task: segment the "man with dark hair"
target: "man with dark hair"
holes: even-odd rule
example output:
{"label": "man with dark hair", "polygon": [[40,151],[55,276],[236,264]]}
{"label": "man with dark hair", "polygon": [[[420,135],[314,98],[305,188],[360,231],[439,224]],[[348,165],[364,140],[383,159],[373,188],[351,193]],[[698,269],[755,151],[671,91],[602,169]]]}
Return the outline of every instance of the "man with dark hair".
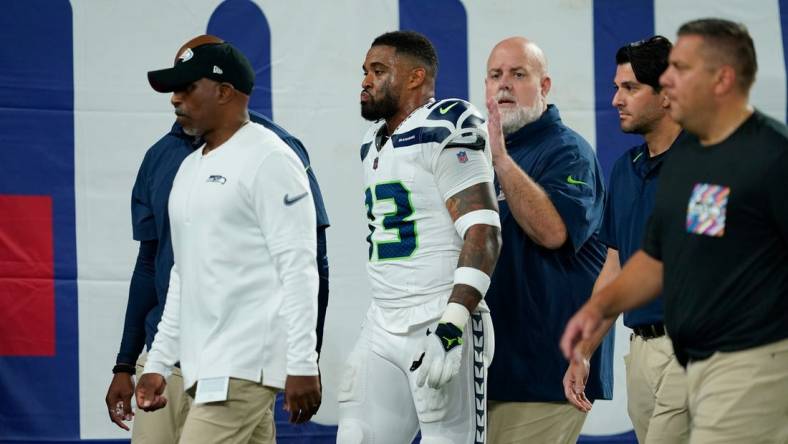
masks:
{"label": "man with dark hair", "polygon": [[438,65],[437,55],[430,41],[420,34],[415,32],[403,31],[386,33],[379,36],[373,41],[371,46],[387,46],[396,47],[398,54],[405,54],[420,61],[428,76],[434,79],[437,75]]}
{"label": "man with dark hair", "polygon": [[[174,262],[167,205],[173,180],[181,162],[203,144],[200,138],[187,135],[177,121],[170,131],[148,150],[138,172],[131,200],[133,238],[141,243],[131,282],[120,348],[113,371],[114,375],[105,399],[111,420],[120,427],[129,430],[125,422],[133,418],[132,441],[136,444],[170,444],[178,440],[191,403],[183,391],[182,377],[178,367],[174,368],[165,389],[168,405],[157,412],[131,411],[131,400],[135,386],[132,376],[140,377],[145,363],[144,347],[150,348],[165,304],[170,272]],[[306,150],[300,141],[265,116],[250,110],[249,115],[252,122],[261,124],[275,133],[295,152],[303,164],[308,176],[317,216],[317,258],[320,286],[318,298],[317,351],[321,348],[325,315],[328,299],[328,262],[326,248],[326,230],[329,224],[320,189]],[[187,49],[210,43],[223,43],[217,36],[201,35],[184,44],[176,53],[176,59]]]}
{"label": "man with dark hair", "polygon": [[[512,37],[499,42],[489,54],[485,83],[489,122],[490,142],[501,214],[503,246],[487,297],[497,334],[497,357],[490,367],[489,438],[494,443],[521,442],[575,444],[587,415],[567,403],[561,379],[569,366],[555,345],[567,320],[587,299],[604,261],[604,246],[596,236],[602,220],[604,196],[603,175],[594,151],[584,138],[563,123],[558,108],[546,101],[552,83],[544,53],[535,43],[523,37]],[[591,367],[587,393],[590,399],[609,399],[612,395],[612,335],[607,335],[603,345],[589,361],[578,364]]]}
{"label": "man with dark hair", "polygon": [[299,157],[273,131],[249,120],[248,103],[254,84],[254,72],[245,56],[229,43],[208,43],[185,48],[172,68],[148,72],[148,81],[157,92],[172,92],[171,103],[183,132],[205,143],[183,160],[174,179],[169,201],[169,213],[175,264],[171,271],[166,303],[142,374],[136,388],[136,405],[148,412],[166,406],[164,377],[170,374],[175,363],[180,362],[184,388],[193,400],[179,440],[183,443],[275,443],[274,430],[270,414],[277,391],[284,388],[286,405],[292,422],[305,422],[317,411],[321,399],[317,365],[316,338],[318,277],[316,260],[316,216],[307,175]]}
{"label": "man with dark hair", "polygon": [[500,248],[499,220],[492,182],[492,169],[486,145],[487,134],[483,118],[471,104],[460,99],[434,100],[436,57],[432,44],[421,34],[399,30],[377,37],[365,57],[360,97],[362,117],[375,122],[365,136],[360,150],[365,179],[364,195],[370,232],[368,271],[372,286],[372,300],[360,337],[350,355],[339,393],[339,444],[398,444],[411,442],[420,428],[424,444],[485,443],[485,371],[492,357],[492,328],[487,307],[483,300]]}
{"label": "man with dark hair", "polygon": [[[673,45],[661,35],[623,46],[616,53],[617,67],[614,82],[615,92],[612,103],[619,113],[621,130],[626,133],[642,135],[645,143],[631,148],[616,161],[610,177],[600,240],[607,245],[607,258],[593,288],[597,291],[613,280],[621,272],[621,267],[640,248],[647,221],[652,212],[659,174],[673,144],[677,141],[682,128],[670,118],[670,102],[659,84],[659,78],[668,66],[668,56]],[[664,327],[662,297],[658,298],[645,306],[624,313],[624,324],[634,331],[630,339],[630,353],[625,357],[627,380],[628,411],[640,443],[679,443],[688,440],[689,428],[685,373],[676,360]],[[586,365],[571,365],[564,378],[564,388],[567,399],[579,409],[587,412],[591,407],[583,392],[588,373]],[[589,358],[608,328],[599,329],[597,336],[578,345],[572,359],[581,363]],[[612,318],[605,321],[610,327],[616,319]]]}
{"label": "man with dark hair", "polygon": [[578,341],[593,337],[605,324],[604,320],[651,301],[662,291],[664,295],[665,323],[679,362],[686,367],[691,430],[690,443],[721,443],[788,442],[788,236],[788,207],[785,203],[785,191],[788,187],[788,127],[754,109],[749,103],[749,91],[756,68],[754,46],[745,26],[722,19],[701,19],[681,26],[668,68],[659,81],[671,103],[670,115],[690,134],[674,145],[663,170],[653,213],[649,222],[642,251],[635,253],[612,283],[596,293],[568,324],[560,345],[568,358]]}

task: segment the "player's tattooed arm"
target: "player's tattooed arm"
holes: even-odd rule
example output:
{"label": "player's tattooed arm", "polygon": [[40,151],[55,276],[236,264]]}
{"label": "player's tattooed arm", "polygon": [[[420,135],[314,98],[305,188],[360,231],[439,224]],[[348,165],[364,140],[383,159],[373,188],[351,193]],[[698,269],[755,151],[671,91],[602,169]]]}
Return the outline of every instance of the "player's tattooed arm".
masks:
{"label": "player's tattooed arm", "polygon": [[[491,277],[499,255],[501,244],[501,236],[499,227],[482,224],[477,224],[472,226],[467,230],[457,266],[476,268]],[[445,202],[453,221],[472,211],[484,209],[498,211],[493,185],[487,181],[469,187],[452,196]],[[455,302],[463,305],[472,313],[483,297],[473,286],[459,284],[454,286],[449,302]]]}
{"label": "player's tattooed arm", "polygon": [[[446,206],[458,231],[465,236],[455,274],[455,283],[448,303],[432,335],[429,329],[421,347],[417,351],[410,369],[418,372],[416,382],[417,386],[422,387],[425,383],[432,388],[438,388],[449,382],[458,373],[461,366],[463,331],[489,285],[489,277],[494,269],[500,250],[501,240],[497,210],[497,204],[491,183],[487,182],[471,186],[455,194],[446,201]],[[469,216],[463,219],[464,214]]]}

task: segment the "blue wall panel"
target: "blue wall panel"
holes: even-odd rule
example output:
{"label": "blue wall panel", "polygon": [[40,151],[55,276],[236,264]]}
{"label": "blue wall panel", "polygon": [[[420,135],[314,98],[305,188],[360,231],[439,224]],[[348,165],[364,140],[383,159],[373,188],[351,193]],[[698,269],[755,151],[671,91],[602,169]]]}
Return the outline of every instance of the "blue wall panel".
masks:
{"label": "blue wall panel", "polygon": [[650,37],[654,34],[654,7],[653,0],[596,0],[593,5],[594,25],[594,74],[596,129],[596,149],[601,164],[607,178],[616,159],[629,148],[642,143],[642,138],[638,136],[623,134],[620,129],[617,110],[611,105],[614,92],[613,83],[616,68],[615,57],[618,48],[628,43]]}
{"label": "blue wall panel", "polygon": [[273,119],[271,85],[271,36],[268,22],[262,10],[254,3],[248,0],[226,0],[218,6],[210,18],[207,27],[207,33],[217,36],[231,43],[244,53],[252,64],[256,74],[255,86],[250,99],[249,108]]}
{"label": "blue wall panel", "polygon": [[467,18],[465,8],[459,0],[432,0],[428,2],[416,0],[399,0],[400,29],[420,32],[429,38],[435,47],[438,55],[439,63],[438,75],[436,81],[436,99],[455,98],[468,99],[468,63]]}
{"label": "blue wall panel", "polygon": [[0,440],[21,439],[79,439],[78,347],[74,184],[74,117],[72,15],[70,3],[65,0],[28,0],[3,2],[3,12],[0,16],[0,28],[6,37],[0,48],[0,149],[0,194],[43,195],[52,197],[55,294],[55,356],[51,357],[0,356]]}

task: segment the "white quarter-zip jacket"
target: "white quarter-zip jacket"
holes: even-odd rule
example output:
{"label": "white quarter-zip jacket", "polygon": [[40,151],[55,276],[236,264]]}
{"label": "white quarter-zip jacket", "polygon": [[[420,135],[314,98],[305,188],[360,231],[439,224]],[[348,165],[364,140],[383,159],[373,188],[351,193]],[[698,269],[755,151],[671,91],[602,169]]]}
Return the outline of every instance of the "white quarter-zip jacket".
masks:
{"label": "white quarter-zip jacket", "polygon": [[316,263],[316,217],[307,176],[301,163],[293,151],[271,131],[256,123],[248,122],[223,144],[204,156],[200,148],[184,160],[175,178],[169,202],[169,211],[175,260],[165,307],[144,371],[168,376],[175,362],[180,361],[186,390],[202,378],[231,377],[259,382],[282,389],[287,375],[317,375],[316,333],[318,278]]}

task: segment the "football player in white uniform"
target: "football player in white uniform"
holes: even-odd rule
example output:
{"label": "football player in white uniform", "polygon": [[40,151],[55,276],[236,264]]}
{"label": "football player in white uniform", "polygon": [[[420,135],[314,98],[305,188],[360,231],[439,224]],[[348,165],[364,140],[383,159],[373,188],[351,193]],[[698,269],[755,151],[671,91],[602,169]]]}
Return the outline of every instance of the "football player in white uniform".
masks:
{"label": "football player in white uniform", "polygon": [[372,286],[372,301],[358,341],[349,358],[339,393],[339,429],[337,442],[343,444],[381,443],[402,444],[411,442],[420,428],[423,444],[485,443],[486,414],[486,370],[493,355],[493,330],[484,298],[500,249],[500,226],[485,124],[481,115],[470,103],[455,98],[436,102],[433,97],[438,58],[430,41],[418,33],[396,31],[375,38],[363,64],[364,75],[360,99],[362,117],[375,122],[362,141],[361,156],[365,176],[364,193],[369,230],[369,274]]}

